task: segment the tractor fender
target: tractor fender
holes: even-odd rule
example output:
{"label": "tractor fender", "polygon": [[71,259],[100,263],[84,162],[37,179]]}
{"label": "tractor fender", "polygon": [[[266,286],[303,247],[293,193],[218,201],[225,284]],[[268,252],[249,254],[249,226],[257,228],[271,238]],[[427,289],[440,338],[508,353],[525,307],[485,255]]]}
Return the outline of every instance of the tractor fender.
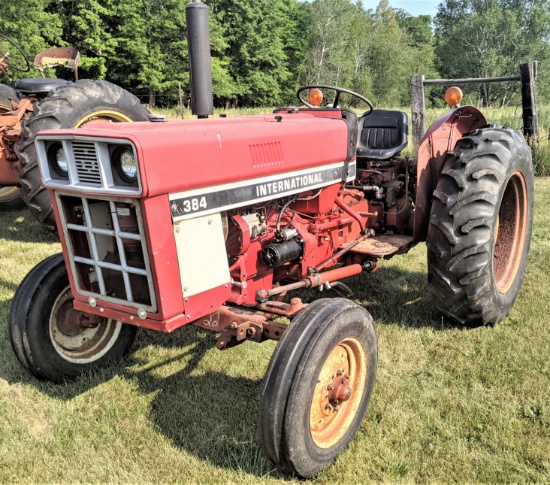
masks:
{"label": "tractor fender", "polygon": [[433,194],[447,157],[453,150],[457,141],[469,132],[487,125],[486,117],[476,108],[472,106],[464,106],[445,114],[433,123],[424,136],[419,148],[417,163],[417,182],[415,210],[414,231],[413,235],[415,243],[426,240]]}

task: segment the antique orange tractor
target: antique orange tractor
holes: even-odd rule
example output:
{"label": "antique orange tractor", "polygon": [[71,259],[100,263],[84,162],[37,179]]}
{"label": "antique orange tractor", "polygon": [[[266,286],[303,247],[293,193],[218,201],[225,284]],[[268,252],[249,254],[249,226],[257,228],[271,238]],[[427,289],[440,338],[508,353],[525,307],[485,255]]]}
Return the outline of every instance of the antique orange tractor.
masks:
{"label": "antique orange tractor", "polygon": [[[269,365],[260,395],[259,440],[268,457],[283,471],[309,477],[331,464],[360,428],[373,389],[377,367],[377,335],[368,310],[346,298],[321,298],[307,304],[292,294],[299,288],[333,289],[349,297],[350,289],[341,281],[348,277],[378,270],[378,260],[395,256],[426,240],[428,251],[428,282],[438,308],[460,325],[496,324],[510,312],[522,284],[531,234],[533,207],[533,177],[530,151],[520,133],[489,125],[476,107],[458,107],[434,123],[424,138],[417,162],[399,155],[407,144],[407,115],[398,111],[376,110],[364,96],[336,87],[305,86],[297,92],[304,106],[279,109],[269,115],[213,119],[208,57],[207,13],[202,3],[193,1],[187,9],[196,120],[90,126],[42,132],[35,139],[44,184],[51,196],[63,251],[41,262],[26,276],[15,295],[9,319],[11,342],[20,362],[38,378],[61,382],[128,352],[138,326],[167,333],[189,324],[221,334],[216,346],[222,351],[247,341],[279,340]],[[345,92],[369,106],[362,115],[340,106]],[[321,91],[333,91],[332,108],[319,107]]]}
{"label": "antique orange tractor", "polygon": [[[73,70],[77,79],[80,56],[76,49],[68,47],[48,49],[35,56],[34,64],[43,77],[21,79],[15,83],[15,88],[0,83],[0,209],[7,209],[21,205],[21,199],[27,204],[35,217],[51,230],[55,229],[55,220],[49,195],[41,184],[33,138],[40,130],[60,128],[79,128],[94,123],[141,121],[147,120],[148,110],[142,106],[137,98],[121,88],[105,81],[78,80],[74,82],[44,77],[44,68],[62,65]],[[0,75],[7,77],[10,70],[26,72],[30,70],[30,63],[21,48],[10,38],[0,34]]]}

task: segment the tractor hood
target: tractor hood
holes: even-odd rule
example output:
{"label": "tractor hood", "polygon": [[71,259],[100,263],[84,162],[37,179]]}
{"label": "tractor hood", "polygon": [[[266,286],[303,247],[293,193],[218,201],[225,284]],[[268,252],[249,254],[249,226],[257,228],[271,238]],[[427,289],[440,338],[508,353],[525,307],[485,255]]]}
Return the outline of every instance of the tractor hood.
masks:
{"label": "tractor hood", "polygon": [[[270,115],[178,121],[105,124],[100,123],[81,129],[43,131],[36,139],[44,185],[50,188],[60,187],[59,177],[53,177],[50,165],[47,144],[59,139],[68,148],[77,142],[88,143],[101,156],[99,145],[109,146],[113,143],[130,143],[134,147],[139,167],[140,184],[139,197],[186,191],[225,184],[239,184],[247,180],[265,178],[279,174],[298,173],[320,167],[337,164],[348,167],[355,142],[355,120],[350,119],[349,112],[344,119],[340,110],[324,111],[303,111]],[[79,180],[78,187],[81,192],[100,193],[106,184],[93,186]],[[335,171],[332,183],[342,180],[343,171]],[[67,189],[76,187],[67,180]],[[104,166],[97,171],[106,171]]]}

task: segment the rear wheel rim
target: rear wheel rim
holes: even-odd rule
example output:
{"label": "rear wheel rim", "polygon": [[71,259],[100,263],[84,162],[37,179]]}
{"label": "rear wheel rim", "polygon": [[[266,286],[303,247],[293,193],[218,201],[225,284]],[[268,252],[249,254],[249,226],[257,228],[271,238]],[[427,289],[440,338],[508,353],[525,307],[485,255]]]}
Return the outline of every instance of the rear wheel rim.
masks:
{"label": "rear wheel rim", "polygon": [[[326,449],[335,446],[350,428],[358,411],[365,389],[367,370],[367,356],[365,348],[359,339],[355,337],[350,337],[343,340],[333,348],[323,365],[317,378],[310,408],[310,431],[313,442],[320,448]],[[349,393],[347,400],[337,398],[342,398]]]}
{"label": "rear wheel rim", "polygon": [[101,123],[118,122],[132,122],[133,120],[126,115],[120,112],[113,110],[102,110],[92,113],[84,118],[78,122],[74,128],[81,128],[93,124]]}
{"label": "rear wheel rim", "polygon": [[527,229],[528,211],[528,198],[525,178],[521,172],[515,171],[507,183],[499,209],[497,224],[495,231],[495,239],[493,253],[493,270],[497,289],[503,294],[509,291],[516,278],[523,256]]}
{"label": "rear wheel rim", "polygon": [[11,186],[4,187],[0,186],[0,203],[6,203],[11,202],[20,198],[20,191],[19,187]]}
{"label": "rear wheel rim", "polygon": [[[122,322],[105,318],[93,328],[88,328],[78,324],[77,318],[80,313],[72,308],[73,297],[69,285],[60,294],[55,301],[49,319],[49,331],[52,344],[59,355],[64,359],[70,362],[80,364],[92,363],[105,355],[115,344],[122,328]],[[67,314],[69,318],[62,318]]]}

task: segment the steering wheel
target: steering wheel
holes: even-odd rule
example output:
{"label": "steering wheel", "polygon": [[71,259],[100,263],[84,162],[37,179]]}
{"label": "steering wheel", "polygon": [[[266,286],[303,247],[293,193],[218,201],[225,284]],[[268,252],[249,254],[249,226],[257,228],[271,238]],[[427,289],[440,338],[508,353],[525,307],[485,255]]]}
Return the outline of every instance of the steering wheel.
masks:
{"label": "steering wheel", "polygon": [[344,93],[348,94],[362,101],[368,105],[369,109],[364,115],[370,114],[373,110],[374,106],[371,101],[362,95],[353,91],[345,89],[340,87],[325,85],[306,85],[300,87],[297,92],[297,95],[300,101],[305,105],[311,108],[316,108],[317,106],[312,105],[309,101],[304,99],[302,95],[306,90],[315,89],[327,89],[335,92],[333,103],[332,102],[333,107],[337,107],[340,96]]}
{"label": "steering wheel", "polygon": [[22,49],[10,38],[4,34],[0,34],[0,67],[6,68],[7,67],[22,72],[28,72],[30,69],[30,64],[28,59]]}

